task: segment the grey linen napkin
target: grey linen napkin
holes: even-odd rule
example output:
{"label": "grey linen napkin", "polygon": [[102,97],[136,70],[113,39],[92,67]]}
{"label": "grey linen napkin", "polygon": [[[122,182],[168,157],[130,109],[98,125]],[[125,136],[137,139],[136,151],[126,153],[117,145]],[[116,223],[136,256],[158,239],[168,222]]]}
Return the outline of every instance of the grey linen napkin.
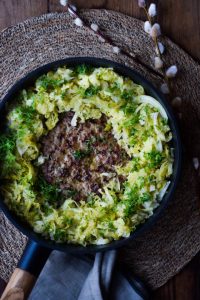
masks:
{"label": "grey linen napkin", "polygon": [[97,253],[95,257],[83,256],[76,256],[55,251],[53,251],[42,272],[39,277],[33,290],[28,300],[39,300],[43,299],[48,300],[53,300],[57,299],[62,300],[110,300],[108,299],[117,300],[122,300],[126,299],[133,300],[140,300],[144,299],[141,295],[137,287],[134,287],[132,282],[115,269],[116,251],[110,251],[102,253]]}

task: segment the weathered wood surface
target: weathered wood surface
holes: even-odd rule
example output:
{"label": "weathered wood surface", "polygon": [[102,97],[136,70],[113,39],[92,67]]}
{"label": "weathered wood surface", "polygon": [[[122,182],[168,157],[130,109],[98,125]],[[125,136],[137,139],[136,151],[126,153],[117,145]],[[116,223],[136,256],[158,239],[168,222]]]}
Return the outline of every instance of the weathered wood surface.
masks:
{"label": "weathered wood surface", "polygon": [[[155,0],[154,2],[158,4],[159,15],[158,20],[162,26],[162,28],[166,35],[183,48],[196,59],[200,61],[200,0]],[[199,253],[185,269],[173,278],[166,284],[155,292],[151,299],[158,300],[196,300],[200,299],[200,255]],[[30,17],[40,15],[47,12],[63,11],[63,9],[59,4],[59,0],[0,0],[0,30]],[[144,15],[140,11],[137,6],[137,0],[75,0],[74,3],[81,8],[104,8],[122,12],[131,16],[143,19]],[[0,288],[4,286],[2,282]]]}

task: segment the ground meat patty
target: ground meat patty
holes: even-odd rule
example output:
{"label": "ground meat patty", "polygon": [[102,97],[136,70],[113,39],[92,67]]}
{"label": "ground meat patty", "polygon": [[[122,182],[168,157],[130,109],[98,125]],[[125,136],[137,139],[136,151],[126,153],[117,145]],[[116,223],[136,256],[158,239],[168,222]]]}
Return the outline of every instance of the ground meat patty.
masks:
{"label": "ground meat patty", "polygon": [[[77,122],[76,127],[71,126],[71,121],[73,116],[73,112],[69,112],[64,115],[55,128],[44,137],[41,142],[43,155],[48,158],[42,166],[42,171],[46,180],[50,183],[57,184],[66,195],[71,196],[77,201],[81,199],[86,200],[91,193],[98,193],[100,188],[112,177],[116,175],[114,165],[124,164],[129,159],[125,151],[119,147],[111,132],[108,128],[105,115],[96,120],[92,119],[88,120],[84,123]],[[123,182],[123,177],[118,179]]]}

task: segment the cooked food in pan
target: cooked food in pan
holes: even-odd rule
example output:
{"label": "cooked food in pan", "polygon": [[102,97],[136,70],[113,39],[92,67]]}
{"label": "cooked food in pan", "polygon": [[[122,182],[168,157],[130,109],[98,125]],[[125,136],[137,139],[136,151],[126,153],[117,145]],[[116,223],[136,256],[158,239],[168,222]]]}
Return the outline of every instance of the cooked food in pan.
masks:
{"label": "cooked food in pan", "polygon": [[105,244],[118,239],[129,236],[139,224],[144,222],[151,215],[162,199],[170,184],[170,177],[173,171],[173,158],[169,143],[172,137],[166,112],[158,101],[151,97],[146,95],[142,86],[136,84],[130,79],[117,74],[112,68],[94,68],[87,65],[80,65],[74,68],[62,67],[39,77],[33,85],[23,90],[15,100],[8,108],[7,118],[5,129],[0,136],[1,182],[0,189],[9,208],[24,220],[38,233],[47,238],[60,243],[64,242],[83,245],[94,244]]}

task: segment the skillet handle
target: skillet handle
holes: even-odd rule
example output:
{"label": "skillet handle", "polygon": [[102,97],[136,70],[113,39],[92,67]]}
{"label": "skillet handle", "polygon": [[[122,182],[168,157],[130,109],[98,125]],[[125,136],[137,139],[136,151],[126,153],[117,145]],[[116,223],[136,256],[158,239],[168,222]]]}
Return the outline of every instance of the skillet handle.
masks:
{"label": "skillet handle", "polygon": [[1,297],[1,300],[23,300],[27,299],[31,291],[35,284],[36,280],[39,275],[49,256],[52,250],[45,247],[39,246],[36,242],[29,240],[16,269],[14,271]]}

